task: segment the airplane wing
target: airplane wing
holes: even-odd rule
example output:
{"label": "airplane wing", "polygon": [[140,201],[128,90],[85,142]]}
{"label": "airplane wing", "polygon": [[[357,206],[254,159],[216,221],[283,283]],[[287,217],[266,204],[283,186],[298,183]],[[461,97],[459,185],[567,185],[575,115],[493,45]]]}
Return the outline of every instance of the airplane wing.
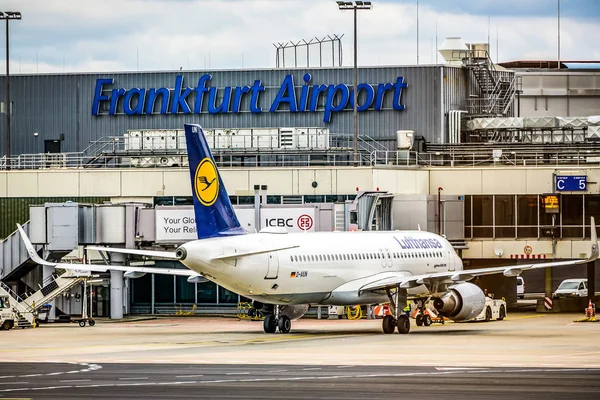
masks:
{"label": "airplane wing", "polygon": [[119,253],[137,255],[152,257],[170,259],[174,260],[178,260],[178,258],[174,252],[163,251],[145,250],[130,249],[120,248],[112,248],[97,246],[86,246],[86,249],[89,250],[101,251]]}
{"label": "airplane wing", "polygon": [[488,275],[501,273],[507,277],[514,277],[520,275],[523,271],[544,268],[550,268],[574,265],[587,263],[598,259],[598,246],[594,219],[592,216],[591,221],[591,230],[590,251],[588,259],[581,259],[543,263],[536,263],[524,264],[468,270],[454,271],[420,275],[407,275],[406,272],[379,274],[371,277],[370,281],[365,283],[359,288],[359,292],[372,291],[399,287],[401,289],[408,289],[416,287],[420,285],[429,285],[435,282],[457,283],[468,281],[478,276]]}
{"label": "airplane wing", "polygon": [[[171,275],[186,276],[190,277],[201,276],[197,273],[189,269],[171,269],[151,267],[124,266],[118,265],[84,264],[62,263],[57,263],[48,261],[43,259],[38,255],[21,225],[17,224],[18,229],[20,233],[28,253],[31,259],[38,264],[51,267],[71,270],[97,272],[104,272],[111,270],[122,271],[126,273],[132,274],[132,276],[140,276],[146,273],[151,273]],[[155,252],[158,253],[169,253],[167,252]],[[161,257],[165,257],[163,254]]]}

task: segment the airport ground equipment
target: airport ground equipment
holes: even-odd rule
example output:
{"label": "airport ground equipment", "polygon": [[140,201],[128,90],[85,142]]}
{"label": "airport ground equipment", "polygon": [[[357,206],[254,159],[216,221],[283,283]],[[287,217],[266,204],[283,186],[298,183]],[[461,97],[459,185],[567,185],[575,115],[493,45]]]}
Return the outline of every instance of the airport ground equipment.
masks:
{"label": "airport ground equipment", "polygon": [[7,295],[0,295],[0,330],[9,330],[13,328],[15,324],[15,321],[17,318],[10,305],[10,297]]}
{"label": "airport ground equipment", "polygon": [[585,318],[573,321],[576,322],[598,322],[600,321],[596,319],[596,307],[594,303],[593,304],[590,298],[588,305],[585,310]]}
{"label": "airport ground equipment", "polygon": [[492,299],[494,298],[486,295],[485,302],[485,306],[482,312],[476,317],[471,320],[474,321],[485,321],[487,322],[493,319],[501,321],[507,316],[506,310],[507,308],[505,299]]}
{"label": "airport ground equipment", "polygon": [[7,302],[11,311],[15,315],[13,326],[24,328],[29,327],[36,327],[38,324],[37,318],[38,312],[46,304],[81,282],[85,282],[90,275],[88,271],[82,273],[75,270],[59,270],[43,282],[44,284],[39,290],[28,295],[19,295],[4,283],[0,282],[0,297],[8,299]]}

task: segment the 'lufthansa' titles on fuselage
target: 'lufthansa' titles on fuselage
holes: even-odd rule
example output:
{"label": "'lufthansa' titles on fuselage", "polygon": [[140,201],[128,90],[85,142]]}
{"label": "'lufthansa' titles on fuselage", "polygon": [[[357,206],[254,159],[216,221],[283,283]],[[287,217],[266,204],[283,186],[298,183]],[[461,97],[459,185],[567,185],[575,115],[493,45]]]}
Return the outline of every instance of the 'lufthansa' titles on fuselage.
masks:
{"label": "'lufthansa' titles on fuselage", "polygon": [[[106,88],[110,85],[114,85],[114,78],[98,78],[96,82],[92,107],[92,115],[117,115],[184,114],[221,114],[245,112],[262,113],[261,98],[266,89],[260,80],[255,80],[251,86],[223,87],[211,87],[212,75],[206,74],[199,78],[196,87],[185,87],[183,75],[176,75],[174,88]],[[313,75],[307,73],[302,76],[302,86],[294,85],[294,75],[286,74],[267,112],[323,112],[323,122],[330,122],[333,114],[346,109],[352,111],[354,95],[352,87],[345,84],[310,84]],[[408,86],[403,77],[397,77],[395,83],[381,83],[377,84],[361,83],[357,84],[357,111],[380,110],[390,106],[389,100],[384,100],[391,95],[391,109],[398,111],[405,110],[405,105],[401,103],[403,89]]]}
{"label": "'lufthansa' titles on fuselage", "polygon": [[432,238],[425,238],[427,239],[419,238],[415,238],[408,236],[404,236],[402,237],[395,237],[396,240],[400,245],[402,249],[438,249],[443,248],[442,244],[439,240]]}

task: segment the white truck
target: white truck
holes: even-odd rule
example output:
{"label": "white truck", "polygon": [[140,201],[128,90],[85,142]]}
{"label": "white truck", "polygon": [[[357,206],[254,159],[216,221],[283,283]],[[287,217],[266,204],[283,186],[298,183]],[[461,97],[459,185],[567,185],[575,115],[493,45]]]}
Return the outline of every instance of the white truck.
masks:
{"label": "white truck", "polygon": [[16,318],[12,309],[10,306],[10,300],[8,296],[0,296],[0,330],[11,330],[15,324]]}
{"label": "white truck", "polygon": [[503,320],[506,316],[506,303],[504,299],[493,299],[493,297],[487,296],[485,298],[485,306],[481,313],[476,317],[471,320],[476,321],[489,321],[493,319],[499,320]]}

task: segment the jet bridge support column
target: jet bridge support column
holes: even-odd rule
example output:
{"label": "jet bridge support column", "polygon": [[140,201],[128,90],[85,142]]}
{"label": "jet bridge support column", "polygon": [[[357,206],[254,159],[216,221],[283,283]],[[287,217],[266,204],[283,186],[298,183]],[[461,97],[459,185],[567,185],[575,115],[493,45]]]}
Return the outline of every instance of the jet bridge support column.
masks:
{"label": "jet bridge support column", "polygon": [[[111,277],[110,286],[110,313],[111,319],[123,319],[123,302],[124,280],[123,272],[111,270],[110,273]],[[123,265],[125,260],[125,255],[123,254],[115,253],[111,255],[111,263],[117,265]]]}
{"label": "jet bridge support column", "polygon": [[[55,268],[51,266],[43,266],[43,283],[47,281],[55,272]],[[48,320],[53,322],[56,318],[56,302],[54,299],[48,303],[52,306],[48,315]],[[35,304],[36,308],[39,305]]]}

